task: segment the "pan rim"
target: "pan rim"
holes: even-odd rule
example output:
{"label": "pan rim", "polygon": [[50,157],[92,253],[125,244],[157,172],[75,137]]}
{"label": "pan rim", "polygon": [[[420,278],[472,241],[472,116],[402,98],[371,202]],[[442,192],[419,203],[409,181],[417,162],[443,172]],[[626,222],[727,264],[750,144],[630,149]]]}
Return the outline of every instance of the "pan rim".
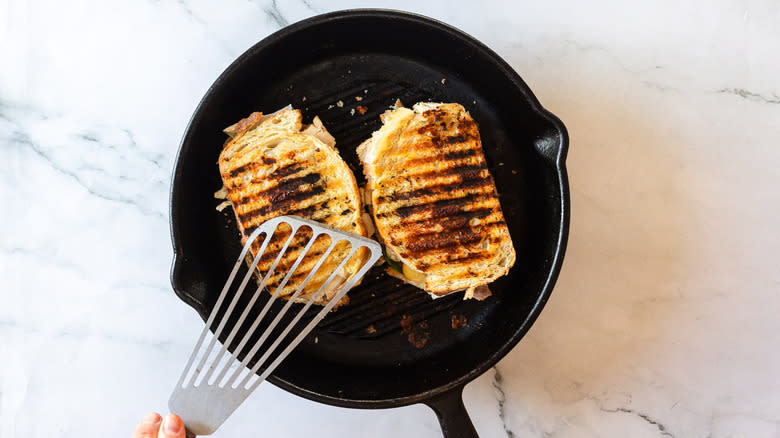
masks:
{"label": "pan rim", "polygon": [[393,398],[361,400],[334,397],[309,390],[272,375],[267,379],[274,385],[301,397],[339,407],[374,409],[396,407],[419,403],[464,386],[500,361],[525,335],[538,317],[547,302],[559,275],[568,241],[570,210],[568,179],[565,164],[569,143],[568,133],[561,120],[544,108],[516,71],[494,51],[470,35],[452,26],[430,17],[414,13],[391,9],[360,8],[340,10],[310,17],[285,27],[260,40],[235,59],[217,78],[207,90],[195,109],[185,129],[176,155],[169,196],[170,231],[173,249],[173,256],[170,277],[174,291],[179,298],[197,311],[204,320],[208,317],[204,304],[176,286],[177,273],[186,257],[181,250],[180,235],[176,228],[180,217],[174,207],[174,200],[182,167],[181,155],[186,143],[190,143],[194,125],[198,122],[204,108],[221,84],[247,61],[269,46],[277,43],[292,35],[327,22],[341,19],[368,18],[388,18],[406,21],[433,28],[473,47],[492,61],[501,72],[523,96],[532,109],[549,123],[561,135],[553,159],[559,189],[560,205],[559,231],[551,266],[541,292],[532,309],[503,345],[465,374],[444,385],[412,395]]}

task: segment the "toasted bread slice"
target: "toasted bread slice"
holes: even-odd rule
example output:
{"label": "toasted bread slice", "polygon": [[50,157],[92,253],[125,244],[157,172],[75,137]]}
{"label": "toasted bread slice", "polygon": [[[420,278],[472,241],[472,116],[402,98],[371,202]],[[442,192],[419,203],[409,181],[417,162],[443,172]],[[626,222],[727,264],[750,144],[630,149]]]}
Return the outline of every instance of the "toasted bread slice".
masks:
{"label": "toasted bread slice", "polygon": [[[251,233],[266,220],[283,215],[294,215],[311,219],[336,228],[365,236],[366,232],[362,222],[360,196],[354,176],[335,148],[335,142],[317,117],[312,125],[303,128],[300,110],[285,109],[266,117],[256,112],[225,130],[232,138],[226,143],[218,161],[219,168],[227,196],[234,211],[243,244]],[[288,298],[306,277],[329,245],[328,241],[318,240],[313,245],[298,268],[280,294],[281,298]],[[268,285],[269,293],[274,291],[306,245],[312,234],[299,232],[293,238]],[[348,245],[336,247],[320,269],[314,275],[296,301],[306,301],[322,284],[349,252]],[[258,265],[259,279],[270,268],[290,234],[290,228],[277,233],[269,243]],[[365,254],[359,253],[345,265],[337,280],[346,280],[356,273]],[[317,299],[316,304],[326,304],[336,291],[336,281]],[[252,246],[253,256],[259,251],[263,239],[257,239]]]}
{"label": "toasted bread slice", "polygon": [[515,250],[502,212],[493,178],[487,168],[477,124],[461,105],[453,103],[418,103],[411,109],[400,107],[382,114],[383,126],[357,148],[363,165],[372,202],[372,213],[376,228],[390,259],[401,263],[388,262],[392,274],[436,296],[442,296],[466,288],[466,297],[472,297],[476,288],[483,286],[506,274],[515,262]]}

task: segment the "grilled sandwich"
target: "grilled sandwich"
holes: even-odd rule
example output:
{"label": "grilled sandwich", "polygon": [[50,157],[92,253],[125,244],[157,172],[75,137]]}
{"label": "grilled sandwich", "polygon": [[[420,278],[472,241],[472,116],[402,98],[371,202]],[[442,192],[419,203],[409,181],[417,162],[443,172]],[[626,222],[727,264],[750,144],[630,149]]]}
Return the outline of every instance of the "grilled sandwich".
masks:
{"label": "grilled sandwich", "polygon": [[[254,230],[266,220],[283,215],[294,215],[314,220],[339,229],[366,236],[365,228],[361,220],[361,200],[354,176],[335,148],[335,141],[316,116],[311,125],[304,127],[300,111],[287,108],[269,116],[257,112],[224,130],[230,137],[219,157],[218,164],[228,201],[233,209],[243,245]],[[305,230],[295,234],[268,284],[267,288],[272,294],[311,237],[311,233]],[[296,289],[304,280],[329,245],[326,240],[317,240],[280,294],[280,298],[289,299]],[[318,289],[349,252],[348,245],[336,247],[320,269],[316,272],[296,301],[305,301]],[[268,270],[291,234],[289,227],[284,230],[280,229],[270,241],[258,264],[258,282]],[[357,252],[315,303],[324,305],[336,293],[338,284],[343,283],[356,273],[366,253]],[[263,241],[262,236],[253,243],[251,250],[253,257],[257,254]]]}
{"label": "grilled sandwich", "polygon": [[428,292],[435,297],[466,289],[465,297],[470,298],[484,291],[489,283],[506,274],[515,262],[515,251],[501,208],[493,179],[487,167],[477,125],[463,106],[453,103],[417,103],[412,109],[400,107],[382,114],[383,126],[357,148],[367,180],[367,190],[375,226],[385,248],[389,273]]}

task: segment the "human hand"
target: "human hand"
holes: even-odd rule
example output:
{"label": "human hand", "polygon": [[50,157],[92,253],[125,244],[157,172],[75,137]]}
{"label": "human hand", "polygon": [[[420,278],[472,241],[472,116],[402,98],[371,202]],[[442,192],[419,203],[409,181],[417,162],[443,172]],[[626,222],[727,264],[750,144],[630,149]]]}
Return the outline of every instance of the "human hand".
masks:
{"label": "human hand", "polygon": [[133,434],[131,438],[186,438],[185,428],[181,419],[176,415],[170,414],[163,420],[159,414],[152,412],[145,416]]}

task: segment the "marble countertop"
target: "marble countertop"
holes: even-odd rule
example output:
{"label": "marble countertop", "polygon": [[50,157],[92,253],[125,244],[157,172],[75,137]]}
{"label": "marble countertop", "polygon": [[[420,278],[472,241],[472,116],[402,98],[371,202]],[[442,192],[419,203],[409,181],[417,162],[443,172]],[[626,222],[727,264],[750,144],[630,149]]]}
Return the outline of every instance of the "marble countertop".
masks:
{"label": "marble countertop", "polygon": [[[518,71],[542,103],[566,123],[572,140],[568,158],[572,202],[571,235],[563,271],[549,303],[528,335],[497,366],[466,387],[465,402],[482,437],[780,437],[780,75],[780,7],[777,2],[721,0],[696,5],[677,2],[605,2],[598,7],[575,1],[464,3],[401,1],[391,6],[431,16],[463,29],[493,48]],[[166,412],[166,400],[200,328],[200,319],[172,293],[168,278],[171,253],[167,207],[170,176],[180,137],[197,103],[217,75],[249,46],[282,26],[322,12],[360,6],[383,6],[379,2],[138,0],[129,2],[8,0],[0,5],[0,248],[0,438],[128,436],[146,411]],[[319,405],[264,384],[214,436],[221,437],[439,437],[440,431],[433,412],[421,404],[393,410],[361,411]]]}

